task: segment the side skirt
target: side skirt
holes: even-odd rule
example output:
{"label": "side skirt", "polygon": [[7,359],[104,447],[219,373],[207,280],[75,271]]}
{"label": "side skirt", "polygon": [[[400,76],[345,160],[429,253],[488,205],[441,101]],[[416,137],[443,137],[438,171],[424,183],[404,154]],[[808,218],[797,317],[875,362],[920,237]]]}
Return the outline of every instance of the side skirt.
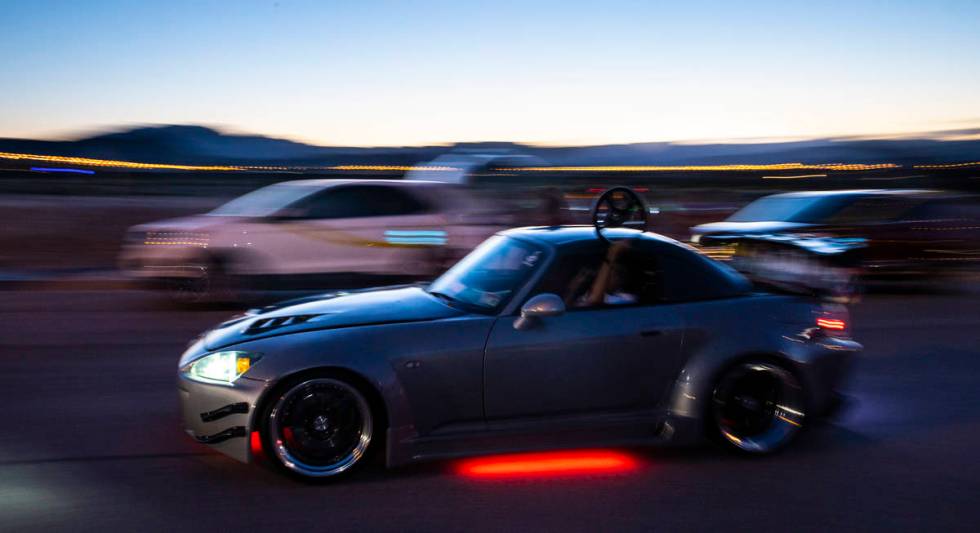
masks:
{"label": "side skirt", "polygon": [[406,430],[389,429],[387,463],[390,467],[428,460],[456,458],[478,455],[554,449],[563,449],[614,446],[648,446],[687,443],[678,438],[676,426],[663,411],[623,414],[610,414],[539,419],[507,420],[476,424],[463,424],[445,427],[426,437],[409,436]]}

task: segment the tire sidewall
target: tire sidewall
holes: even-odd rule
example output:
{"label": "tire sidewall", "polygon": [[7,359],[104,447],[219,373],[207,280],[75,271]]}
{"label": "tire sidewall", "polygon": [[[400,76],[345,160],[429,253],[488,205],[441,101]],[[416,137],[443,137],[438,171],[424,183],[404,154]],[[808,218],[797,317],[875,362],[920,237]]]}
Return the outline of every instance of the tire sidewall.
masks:
{"label": "tire sidewall", "polygon": [[[780,453],[792,444],[809,426],[807,419],[809,411],[807,392],[801,379],[786,362],[771,357],[750,357],[733,362],[717,373],[711,388],[711,394],[704,417],[706,428],[706,433],[710,440],[721,446],[726,450],[745,457],[763,457]],[[789,377],[799,392],[799,405],[805,415],[800,427],[791,432],[788,436],[776,445],[766,450],[753,450],[738,446],[723,434],[721,424],[717,417],[716,408],[716,393],[725,380],[734,372],[749,365],[757,365],[771,367]]]}
{"label": "tire sidewall", "polygon": [[[383,419],[379,417],[369,395],[357,384],[337,373],[326,371],[305,374],[286,379],[276,386],[264,399],[258,411],[259,418],[257,425],[262,445],[262,461],[277,471],[295,479],[314,484],[327,483],[340,479],[345,479],[366,467],[366,465],[375,461],[381,440],[379,436],[385,430]],[[275,450],[276,438],[272,433],[270,425],[274,410],[279,401],[297,385],[317,379],[328,379],[340,382],[352,388],[360,395],[368,409],[368,414],[371,418],[372,435],[368,445],[361,456],[351,465],[342,471],[334,474],[323,476],[314,476],[306,475],[285,465]]]}

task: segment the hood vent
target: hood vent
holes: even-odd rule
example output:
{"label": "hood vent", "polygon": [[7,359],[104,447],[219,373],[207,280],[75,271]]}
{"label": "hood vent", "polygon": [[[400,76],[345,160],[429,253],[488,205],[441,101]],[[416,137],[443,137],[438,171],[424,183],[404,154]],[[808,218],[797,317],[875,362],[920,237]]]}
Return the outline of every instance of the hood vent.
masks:
{"label": "hood vent", "polygon": [[265,333],[283,327],[303,324],[320,315],[314,314],[308,315],[303,315],[283,316],[268,318],[259,318],[250,324],[242,333],[250,335]]}

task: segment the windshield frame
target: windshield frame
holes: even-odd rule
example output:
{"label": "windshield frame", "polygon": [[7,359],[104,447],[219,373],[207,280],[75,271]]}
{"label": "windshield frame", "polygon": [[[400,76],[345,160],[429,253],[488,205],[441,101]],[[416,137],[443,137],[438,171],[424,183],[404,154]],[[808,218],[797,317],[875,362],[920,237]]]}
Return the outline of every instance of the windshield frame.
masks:
{"label": "windshield frame", "polygon": [[[504,316],[513,315],[527,296],[529,292],[547,272],[551,267],[555,257],[555,249],[551,244],[538,240],[499,233],[490,237],[476,248],[482,246],[491,239],[504,239],[516,241],[534,246],[542,252],[543,256],[538,262],[538,267],[522,282],[512,290],[511,294],[506,297],[494,308],[483,307],[466,301],[455,299],[446,305],[456,306],[470,313],[491,316]],[[441,275],[426,286],[424,290],[434,298],[443,300],[443,296],[438,296],[431,290],[433,285],[452,271],[455,265]],[[442,291],[434,291],[443,295]]]}

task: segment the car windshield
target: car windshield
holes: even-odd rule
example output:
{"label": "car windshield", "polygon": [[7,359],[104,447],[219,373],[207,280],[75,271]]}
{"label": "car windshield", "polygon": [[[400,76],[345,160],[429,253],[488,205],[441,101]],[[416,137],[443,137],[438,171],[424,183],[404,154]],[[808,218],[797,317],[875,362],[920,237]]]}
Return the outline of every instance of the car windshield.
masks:
{"label": "car windshield", "polygon": [[494,313],[504,306],[518,289],[523,286],[544,259],[544,249],[536,244],[503,236],[494,236],[487,240],[430,285],[428,290],[431,294],[475,311],[486,313]]}
{"label": "car windshield", "polygon": [[319,190],[317,187],[292,183],[283,183],[265,187],[254,191],[232,200],[213,210],[207,215],[218,216],[236,216],[259,217],[269,216],[287,207],[297,201]]}
{"label": "car windshield", "polygon": [[769,196],[758,199],[731,215],[726,221],[735,222],[782,221],[787,222],[816,222],[830,215],[840,207],[841,203],[837,198],[823,196]]}

